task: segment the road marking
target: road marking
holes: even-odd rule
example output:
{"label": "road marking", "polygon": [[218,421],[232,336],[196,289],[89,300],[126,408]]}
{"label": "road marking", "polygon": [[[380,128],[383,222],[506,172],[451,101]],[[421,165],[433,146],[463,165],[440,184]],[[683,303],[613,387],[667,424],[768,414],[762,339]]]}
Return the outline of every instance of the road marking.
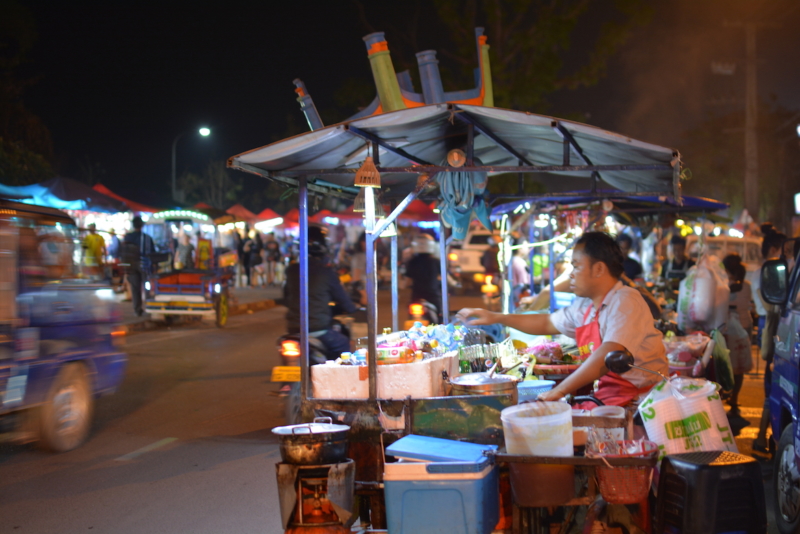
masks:
{"label": "road marking", "polygon": [[763,407],[759,408],[745,407],[740,407],[739,410],[741,416],[747,418],[751,417],[761,419],[763,411]]}
{"label": "road marking", "polygon": [[129,461],[134,459],[143,454],[164,446],[177,440],[177,438],[165,438],[156,442],[141,448],[128,454],[122,456],[115,459],[115,461]]}

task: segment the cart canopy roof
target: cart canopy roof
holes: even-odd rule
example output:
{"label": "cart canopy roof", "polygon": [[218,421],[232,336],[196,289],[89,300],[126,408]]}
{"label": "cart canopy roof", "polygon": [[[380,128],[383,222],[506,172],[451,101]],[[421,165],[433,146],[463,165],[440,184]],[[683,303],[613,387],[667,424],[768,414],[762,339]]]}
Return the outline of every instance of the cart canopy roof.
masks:
{"label": "cart canopy roof", "polygon": [[595,202],[610,200],[618,211],[651,213],[711,213],[729,208],[729,204],[706,198],[682,195],[680,204],[666,196],[647,196],[625,197],[617,191],[601,191],[594,193],[590,191],[582,191],[567,195],[548,195],[536,196],[495,206],[492,210],[491,218],[498,218],[505,214],[519,213],[524,209],[534,205],[542,207],[559,206],[565,209],[575,208]]}
{"label": "cart canopy roof", "polygon": [[435,104],[401,110],[349,121],[312,131],[234,156],[229,161],[228,166],[294,185],[300,175],[308,176],[311,190],[322,192],[338,189],[353,195],[354,174],[371,151],[371,143],[380,144],[379,161],[382,188],[391,188],[392,195],[403,195],[415,187],[418,174],[439,172],[445,166],[448,151],[457,147],[468,152],[468,128],[473,127],[475,164],[460,170],[484,170],[493,175],[510,172],[526,172],[526,179],[542,182],[551,190],[561,190],[567,175],[573,189],[588,189],[599,183],[624,192],[645,192],[679,197],[678,176],[679,154],[676,150],[639,141],[589,125],[524,112],[461,104]]}

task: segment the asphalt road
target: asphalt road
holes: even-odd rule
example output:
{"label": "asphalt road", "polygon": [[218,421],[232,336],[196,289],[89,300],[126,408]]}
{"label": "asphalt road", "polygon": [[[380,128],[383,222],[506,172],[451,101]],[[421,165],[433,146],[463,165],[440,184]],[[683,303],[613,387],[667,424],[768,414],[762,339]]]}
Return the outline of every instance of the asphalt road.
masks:
{"label": "asphalt road", "polygon": [[[232,318],[224,330],[200,323],[129,335],[127,341],[129,366],[124,383],[115,395],[97,400],[93,431],[88,442],[75,451],[54,456],[30,446],[0,446],[0,533],[70,533],[105,532],[118,534],[161,533],[281,533],[274,468],[279,459],[278,446],[269,429],[283,423],[283,400],[275,395],[277,386],[269,382],[271,368],[279,363],[274,340],[283,333],[285,308],[277,308]],[[737,440],[741,452],[748,453],[759,421],[762,398],[760,376],[754,373],[747,378],[742,396],[743,414],[750,425],[742,428]],[[480,304],[476,297],[454,298],[450,308]],[[381,323],[388,322],[388,298],[382,291]],[[764,461],[766,487],[770,485],[768,463]]]}
{"label": "asphalt road", "polygon": [[279,460],[278,447],[269,430],[282,423],[282,400],[272,394],[277,388],[269,382],[271,368],[276,362],[275,339],[283,332],[283,307],[265,311],[232,318],[225,330],[202,324],[132,335],[128,340],[129,366],[124,383],[117,394],[97,400],[94,429],[88,442],[74,451],[54,456],[31,447],[5,447],[0,453],[0,533],[84,533],[88,532],[129,533],[281,533],[273,464]]}

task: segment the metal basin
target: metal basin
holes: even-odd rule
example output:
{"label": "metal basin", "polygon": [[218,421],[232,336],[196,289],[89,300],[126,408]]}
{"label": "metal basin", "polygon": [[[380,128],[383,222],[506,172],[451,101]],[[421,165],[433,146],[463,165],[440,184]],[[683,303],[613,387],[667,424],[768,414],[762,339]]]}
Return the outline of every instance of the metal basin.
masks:
{"label": "metal basin", "polygon": [[351,427],[345,425],[331,424],[331,418],[316,418],[313,423],[276,427],[271,431],[280,438],[280,453],[283,462],[296,465],[323,465],[343,462],[346,458],[347,452],[347,433]]}
{"label": "metal basin", "polygon": [[517,383],[519,379],[513,376],[501,375],[489,376],[488,372],[472,373],[463,375],[450,379],[451,388],[451,395],[511,395],[515,405],[518,398]]}

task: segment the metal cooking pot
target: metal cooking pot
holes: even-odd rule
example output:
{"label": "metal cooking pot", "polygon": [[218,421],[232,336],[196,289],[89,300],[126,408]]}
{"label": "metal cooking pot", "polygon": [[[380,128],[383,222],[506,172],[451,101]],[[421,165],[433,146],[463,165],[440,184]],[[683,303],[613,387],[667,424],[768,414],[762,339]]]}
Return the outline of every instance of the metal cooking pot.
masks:
{"label": "metal cooking pot", "polygon": [[347,433],[351,427],[346,425],[332,424],[331,417],[315,418],[313,423],[277,427],[271,430],[280,438],[280,453],[283,462],[296,465],[320,465],[340,463],[346,460],[347,446]]}
{"label": "metal cooking pot", "polygon": [[483,372],[479,373],[470,373],[453,378],[449,380],[452,387],[450,395],[511,395],[514,403],[517,403],[518,397],[517,384],[520,380],[516,377],[505,375],[496,375],[491,376],[489,372]]}

